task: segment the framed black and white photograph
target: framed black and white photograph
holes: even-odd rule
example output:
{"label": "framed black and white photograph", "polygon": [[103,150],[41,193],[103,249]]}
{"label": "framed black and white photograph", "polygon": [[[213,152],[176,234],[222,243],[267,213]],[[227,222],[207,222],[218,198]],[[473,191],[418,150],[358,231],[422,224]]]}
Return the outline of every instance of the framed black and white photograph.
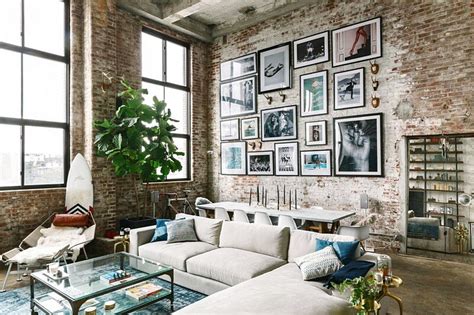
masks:
{"label": "framed black and white photograph", "polygon": [[220,112],[221,118],[222,118],[253,114],[257,112],[257,97],[255,88],[256,80],[256,76],[250,77],[225,83],[221,83],[220,88]]}
{"label": "framed black and white photograph", "polygon": [[253,117],[251,118],[241,119],[241,139],[244,140],[255,139],[259,137],[259,129],[258,125],[259,119],[258,117]]}
{"label": "framed black and white photograph", "polygon": [[222,62],[220,65],[220,80],[223,81],[234,79],[249,75],[256,73],[257,69],[256,62],[256,53],[246,55],[237,58]]}
{"label": "framed black and white photograph", "polygon": [[301,115],[302,117],[306,116],[323,115],[328,113],[328,107],[327,70],[318,72],[306,74],[300,76],[300,99]]}
{"label": "framed black and white photograph", "polygon": [[333,88],[334,94],[334,109],[337,110],[361,107],[365,107],[365,81],[364,68],[359,68],[357,69],[335,73],[333,82],[334,86]]}
{"label": "framed black and white photograph", "polygon": [[275,143],[275,174],[281,176],[298,176],[298,142],[292,142],[290,143]]}
{"label": "framed black and white photograph", "polygon": [[381,17],[339,28],[332,31],[332,63],[333,67],[349,64],[371,59],[382,57],[382,45],[381,22]]}
{"label": "framed black and white photograph", "polygon": [[383,118],[382,114],[365,115],[339,118],[334,118],[334,152],[335,156],[334,167],[336,176],[383,176],[383,133],[382,129],[383,123]]}
{"label": "framed black and white photograph", "polygon": [[318,121],[314,122],[306,122],[305,125],[305,143],[307,146],[318,145],[326,145],[327,143],[327,122],[325,121]]}
{"label": "framed black and white photograph", "polygon": [[329,32],[324,32],[306,37],[293,41],[293,62],[294,68],[299,68],[308,66],[329,61]]}
{"label": "framed black and white photograph", "polygon": [[248,152],[247,169],[247,175],[274,175],[274,162],[273,151],[259,151],[255,152]]}
{"label": "framed black and white photograph", "polygon": [[220,122],[221,141],[238,140],[239,140],[239,119],[231,119],[229,120],[224,120]]}
{"label": "framed black and white photograph", "polygon": [[315,150],[311,151],[300,151],[301,176],[331,176],[331,150]]}
{"label": "framed black and white photograph", "polygon": [[283,107],[268,109],[261,111],[261,135],[262,141],[276,141],[293,139],[297,139],[297,122],[296,105],[292,105]]}
{"label": "framed black and white photograph", "polygon": [[291,42],[282,44],[258,51],[259,79],[259,94],[273,91],[287,89],[291,88],[291,80],[292,76],[291,65]]}
{"label": "framed black and white photograph", "polygon": [[221,144],[221,175],[246,175],[246,142],[226,142]]}

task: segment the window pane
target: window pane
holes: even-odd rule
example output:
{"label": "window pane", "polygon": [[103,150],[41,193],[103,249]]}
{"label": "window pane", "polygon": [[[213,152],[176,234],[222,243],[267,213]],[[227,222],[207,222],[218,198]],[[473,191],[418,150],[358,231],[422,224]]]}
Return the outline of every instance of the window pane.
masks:
{"label": "window pane", "polygon": [[4,125],[0,125],[0,187],[13,186],[21,186],[21,181],[21,126]]}
{"label": "window pane", "polygon": [[0,116],[7,117],[20,118],[21,114],[21,54],[0,49],[0,91],[1,95],[0,102]]}
{"label": "window pane", "polygon": [[153,105],[153,96],[155,96],[160,100],[164,100],[164,89],[163,87],[158,85],[145,82],[142,82],[142,88],[148,90],[148,94],[144,95],[145,103],[149,105]]}
{"label": "window pane", "polygon": [[163,59],[162,52],[163,44],[162,40],[154,36],[142,32],[142,77],[158,80],[162,81],[162,71]]}
{"label": "window pane", "polygon": [[174,143],[177,145],[179,151],[180,151],[186,154],[183,156],[177,156],[177,160],[179,160],[182,166],[182,170],[174,173],[170,173],[167,177],[168,180],[177,179],[187,179],[188,170],[187,167],[187,139],[181,138],[175,138],[177,137],[173,138]]}
{"label": "window pane", "polygon": [[185,47],[176,44],[168,41],[166,49],[167,51],[167,67],[166,65],[167,72],[166,74],[167,78],[167,82],[182,85],[186,85],[186,51]]}
{"label": "window pane", "polygon": [[36,0],[25,0],[25,46],[31,48],[63,56],[64,54],[64,2],[57,0],[44,0],[40,1]]}
{"label": "window pane", "polygon": [[39,127],[25,127],[25,185],[64,184],[64,133],[63,129]]}
{"label": "window pane", "polygon": [[23,94],[24,100],[24,118],[30,119],[63,122],[66,120],[66,65],[63,63],[30,56],[24,54],[24,90]]}
{"label": "window pane", "polygon": [[21,0],[15,0],[13,1],[9,0],[0,0],[0,41],[5,42],[16,45],[21,46]]}
{"label": "window pane", "polygon": [[172,118],[178,120],[178,122],[173,122],[173,123],[177,129],[175,132],[176,133],[188,134],[188,110],[187,97],[188,93],[184,91],[179,90],[170,88],[165,88],[165,99],[167,106],[171,111]]}

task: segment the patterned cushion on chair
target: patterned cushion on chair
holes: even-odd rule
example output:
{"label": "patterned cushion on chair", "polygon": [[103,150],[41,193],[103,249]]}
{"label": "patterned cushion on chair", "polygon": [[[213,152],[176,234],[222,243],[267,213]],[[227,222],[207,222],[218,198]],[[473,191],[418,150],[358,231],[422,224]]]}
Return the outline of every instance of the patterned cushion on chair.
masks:
{"label": "patterned cushion on chair", "polygon": [[332,246],[328,246],[323,249],[316,252],[311,253],[304,256],[298,257],[294,260],[301,270],[303,278],[303,280],[310,280],[323,277],[331,274],[340,269],[343,265],[336,254],[334,249]]}

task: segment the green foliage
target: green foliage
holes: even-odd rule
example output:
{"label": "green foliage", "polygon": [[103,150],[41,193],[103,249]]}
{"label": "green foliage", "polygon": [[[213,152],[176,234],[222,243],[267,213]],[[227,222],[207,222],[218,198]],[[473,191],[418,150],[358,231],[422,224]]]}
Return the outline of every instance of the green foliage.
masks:
{"label": "green foliage", "polygon": [[123,104],[117,110],[112,118],[94,122],[97,133],[94,143],[97,147],[97,154],[110,160],[113,164],[116,175],[121,177],[129,175],[134,175],[145,183],[164,180],[168,174],[182,169],[181,163],[175,158],[185,154],[178,151],[173,141],[172,133],[177,129],[172,125],[171,112],[166,107],[166,103],[153,96],[153,105],[145,104],[143,94],[148,94],[147,90],[133,88],[126,81],[120,80],[123,90],[118,94]]}
{"label": "green foliage", "polygon": [[356,309],[361,310],[370,310],[370,305],[369,301],[374,301],[379,295],[381,289],[374,277],[373,274],[370,274],[366,277],[359,277],[352,279],[346,279],[343,283],[339,284],[332,283],[333,287],[342,293],[347,289],[351,289],[351,293],[350,302]]}

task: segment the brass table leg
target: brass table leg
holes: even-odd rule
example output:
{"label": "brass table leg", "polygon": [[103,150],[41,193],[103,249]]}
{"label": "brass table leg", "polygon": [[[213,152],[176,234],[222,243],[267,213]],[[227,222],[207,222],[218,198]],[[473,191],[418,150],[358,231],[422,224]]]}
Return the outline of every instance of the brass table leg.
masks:
{"label": "brass table leg", "polygon": [[385,286],[383,286],[382,294],[380,296],[377,300],[377,302],[380,302],[382,298],[386,296],[394,300],[398,303],[400,314],[401,315],[403,315],[403,307],[402,300],[401,298],[394,295],[390,292],[389,292],[387,287]]}

